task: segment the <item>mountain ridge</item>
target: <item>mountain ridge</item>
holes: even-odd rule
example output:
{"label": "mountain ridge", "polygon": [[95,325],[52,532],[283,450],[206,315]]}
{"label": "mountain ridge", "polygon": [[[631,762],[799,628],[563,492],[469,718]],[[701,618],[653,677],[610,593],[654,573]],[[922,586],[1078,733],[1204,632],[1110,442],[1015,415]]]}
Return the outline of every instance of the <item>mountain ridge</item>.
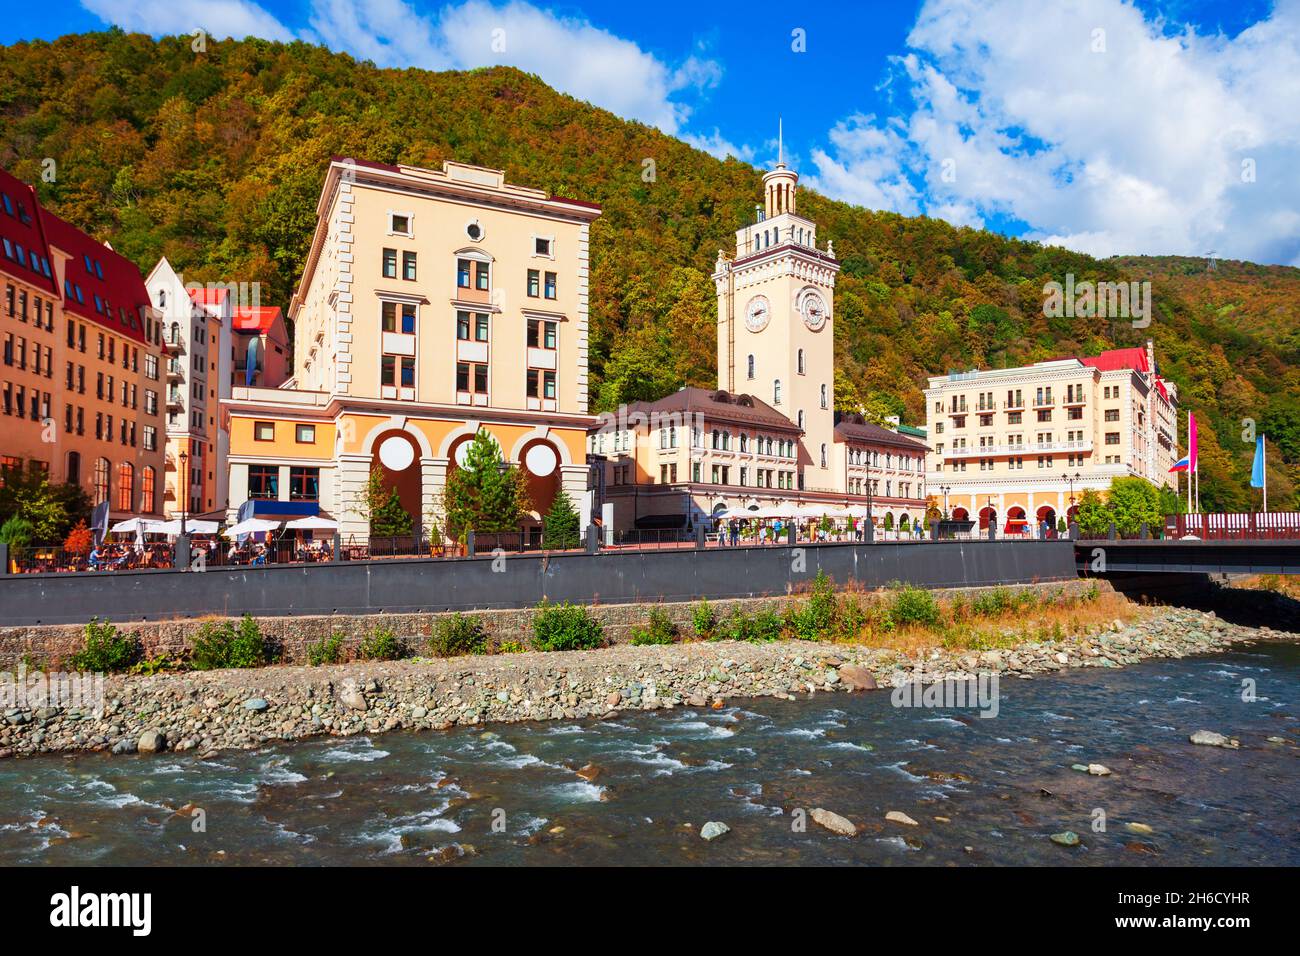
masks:
{"label": "mountain ridge", "polygon": [[[715,381],[713,263],[761,199],[761,171],[733,158],[719,160],[655,130],[551,90],[539,78],[506,66],[454,72],[385,69],[318,47],[253,39],[208,41],[206,53],[194,53],[188,36],[159,38],[113,30],[0,47],[0,164],[38,187],[43,202],[147,269],[164,253],[189,280],[263,282],[263,301],[287,305],[315,225],[315,206],[329,156],[334,154],[437,168],[447,159],[504,169],[508,181],[603,205],[592,231],[591,295],[593,412]],[[1300,449],[1300,269],[1169,256],[1099,258],[932,219],[861,209],[801,188],[800,209],[834,245],[842,266],[836,290],[836,404],[923,423],[925,377],[952,369],[1008,366],[1154,341],[1162,372],[1179,384],[1183,404],[1202,420],[1202,502],[1212,508],[1245,509],[1259,498],[1247,486],[1252,445],[1242,440],[1249,420],[1270,433],[1270,501],[1294,507]],[[1042,286],[1069,273],[1082,280],[1152,280],[1155,317],[1149,329],[1134,329],[1128,321],[1045,317]],[[40,180],[46,157],[57,163],[54,183]]]}

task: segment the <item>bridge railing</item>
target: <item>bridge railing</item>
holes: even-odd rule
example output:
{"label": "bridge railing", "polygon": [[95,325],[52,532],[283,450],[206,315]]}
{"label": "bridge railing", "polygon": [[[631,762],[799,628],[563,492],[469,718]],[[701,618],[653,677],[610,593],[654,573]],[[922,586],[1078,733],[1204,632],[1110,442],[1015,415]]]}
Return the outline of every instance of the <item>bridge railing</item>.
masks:
{"label": "bridge railing", "polygon": [[1300,539],[1300,512],[1253,512],[1249,513],[1197,513],[1170,515],[1165,518],[1166,537],[1181,538],[1189,535],[1206,540],[1247,540]]}

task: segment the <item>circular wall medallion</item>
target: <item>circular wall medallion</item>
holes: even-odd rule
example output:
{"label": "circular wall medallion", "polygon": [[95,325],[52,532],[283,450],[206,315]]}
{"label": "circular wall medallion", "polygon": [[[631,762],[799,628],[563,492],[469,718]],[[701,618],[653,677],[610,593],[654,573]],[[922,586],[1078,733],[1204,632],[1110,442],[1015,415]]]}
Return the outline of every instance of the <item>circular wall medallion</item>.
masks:
{"label": "circular wall medallion", "polygon": [[539,477],[544,477],[553,473],[558,463],[558,457],[555,451],[549,444],[535,444],[525,451],[524,462],[525,466],[530,473]]}
{"label": "circular wall medallion", "polygon": [[767,298],[762,295],[757,295],[750,299],[746,308],[745,319],[745,324],[748,330],[755,333],[760,332],[768,324],[770,317],[770,306]]}
{"label": "circular wall medallion", "polygon": [[404,438],[397,436],[391,436],[382,442],[379,449],[379,457],[382,464],[391,471],[402,471],[411,465],[414,459],[414,450],[410,442]]}

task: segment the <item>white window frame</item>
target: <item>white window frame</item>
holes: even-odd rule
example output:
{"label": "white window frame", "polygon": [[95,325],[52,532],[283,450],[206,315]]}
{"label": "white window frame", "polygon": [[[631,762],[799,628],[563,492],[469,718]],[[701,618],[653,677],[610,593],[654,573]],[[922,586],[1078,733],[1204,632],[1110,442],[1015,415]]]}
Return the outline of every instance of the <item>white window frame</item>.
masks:
{"label": "white window frame", "polygon": [[[555,234],[539,234],[533,233],[530,238],[532,244],[530,258],[542,258],[554,261],[556,257],[555,253],[556,239]],[[549,253],[541,253],[537,251],[537,240],[544,240],[548,243]]]}
{"label": "white window frame", "polygon": [[[409,211],[401,210],[387,209],[387,235],[414,238],[414,213]],[[406,217],[408,228],[406,232],[397,231],[394,227],[393,220],[397,216]]]}

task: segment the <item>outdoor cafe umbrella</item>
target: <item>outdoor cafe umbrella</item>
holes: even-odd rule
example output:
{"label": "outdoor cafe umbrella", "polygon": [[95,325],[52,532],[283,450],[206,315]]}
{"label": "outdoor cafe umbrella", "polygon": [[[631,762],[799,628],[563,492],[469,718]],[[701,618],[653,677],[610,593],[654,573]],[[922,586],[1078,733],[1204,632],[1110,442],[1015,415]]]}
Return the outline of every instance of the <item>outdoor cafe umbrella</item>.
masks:
{"label": "outdoor cafe umbrella", "polygon": [[[214,521],[187,519],[185,523],[185,533],[212,534],[217,531],[218,523]],[[151,523],[155,526],[145,529],[151,533],[159,533],[173,536],[181,534],[181,519],[173,519],[168,521]]]}
{"label": "outdoor cafe umbrella", "polygon": [[234,538],[249,534],[272,531],[279,527],[280,522],[268,519],[248,518],[228,528],[223,534],[228,537]]}
{"label": "outdoor cafe umbrella", "polygon": [[335,521],[317,516],[308,516],[302,518],[294,519],[285,523],[285,529],[310,530],[337,530],[340,525]]}

